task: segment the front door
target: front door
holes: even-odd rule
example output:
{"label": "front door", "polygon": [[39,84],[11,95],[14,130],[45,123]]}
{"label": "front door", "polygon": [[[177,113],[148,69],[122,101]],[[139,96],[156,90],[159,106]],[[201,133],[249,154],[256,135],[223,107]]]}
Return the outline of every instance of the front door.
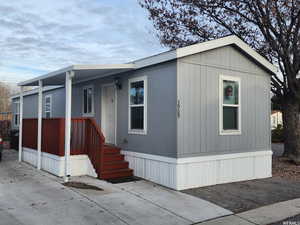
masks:
{"label": "front door", "polygon": [[106,85],[102,86],[102,99],[101,97],[102,102],[101,106],[102,106],[101,126],[105,137],[106,143],[115,144],[116,144],[116,90],[115,85],[111,84],[113,85]]}

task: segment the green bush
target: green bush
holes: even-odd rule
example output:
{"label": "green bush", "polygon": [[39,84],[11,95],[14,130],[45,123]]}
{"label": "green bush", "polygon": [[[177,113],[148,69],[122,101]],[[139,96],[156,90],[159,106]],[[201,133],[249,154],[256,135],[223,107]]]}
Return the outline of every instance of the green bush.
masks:
{"label": "green bush", "polygon": [[276,143],[283,142],[284,142],[284,134],[282,125],[279,124],[276,129],[272,130],[272,142]]}

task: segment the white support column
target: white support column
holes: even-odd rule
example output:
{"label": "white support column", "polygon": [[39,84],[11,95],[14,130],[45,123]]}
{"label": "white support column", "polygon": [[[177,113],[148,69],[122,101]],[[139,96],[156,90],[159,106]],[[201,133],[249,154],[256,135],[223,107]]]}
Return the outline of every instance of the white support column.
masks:
{"label": "white support column", "polygon": [[23,130],[23,88],[21,85],[20,96],[20,101],[19,108],[20,106],[19,113],[19,162],[23,161],[22,160],[22,146]]}
{"label": "white support column", "polygon": [[64,181],[67,182],[69,181],[70,173],[70,167],[69,163],[70,155],[71,127],[71,118],[72,98],[72,77],[74,76],[74,72],[72,71],[66,73],[65,88],[66,94],[65,121],[65,172]]}
{"label": "white support column", "polygon": [[43,92],[43,85],[42,80],[39,80],[38,98],[38,127],[37,144],[37,169],[40,170],[41,168],[41,152],[42,134],[42,102],[43,96],[42,98]]}

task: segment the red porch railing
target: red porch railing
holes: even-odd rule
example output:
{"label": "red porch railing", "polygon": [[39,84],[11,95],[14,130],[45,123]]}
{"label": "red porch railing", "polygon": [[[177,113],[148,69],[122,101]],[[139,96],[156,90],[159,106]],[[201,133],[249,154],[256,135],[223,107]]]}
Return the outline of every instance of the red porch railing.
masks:
{"label": "red porch railing", "polygon": [[[93,119],[89,118],[72,118],[71,129],[71,155],[87,154],[89,157],[99,177],[99,175],[102,170],[103,162],[103,157],[104,153],[103,148],[105,142],[105,138],[97,125]],[[42,126],[42,152],[44,152],[60,156],[64,156],[65,127],[65,118],[52,118],[50,119],[43,119]],[[37,119],[23,119],[23,147],[27,147],[33,149],[37,149],[37,131],[38,123]]]}

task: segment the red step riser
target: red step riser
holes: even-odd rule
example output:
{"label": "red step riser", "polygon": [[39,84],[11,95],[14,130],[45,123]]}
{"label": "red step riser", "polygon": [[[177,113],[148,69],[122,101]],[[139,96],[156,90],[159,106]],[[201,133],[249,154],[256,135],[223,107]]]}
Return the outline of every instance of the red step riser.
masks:
{"label": "red step riser", "polygon": [[108,145],[105,145],[103,149],[104,153],[103,158],[104,165],[103,166],[103,172],[100,172],[100,174],[99,178],[102,179],[110,179],[128,177],[133,176],[133,170],[129,169],[129,163],[126,161],[124,161],[124,155],[120,153],[121,149],[117,147]]}
{"label": "red step riser", "polygon": [[104,154],[120,154],[120,149],[114,148],[104,148]]}
{"label": "red step riser", "polygon": [[119,162],[121,163],[117,162],[119,163],[115,163],[111,164],[113,163],[108,164],[104,164],[103,169],[104,170],[108,170],[123,169],[128,169],[129,163],[127,162]]}
{"label": "red step riser", "polygon": [[112,155],[104,155],[104,163],[106,162],[119,161],[123,161],[124,159],[124,155],[118,154],[114,154]]}

